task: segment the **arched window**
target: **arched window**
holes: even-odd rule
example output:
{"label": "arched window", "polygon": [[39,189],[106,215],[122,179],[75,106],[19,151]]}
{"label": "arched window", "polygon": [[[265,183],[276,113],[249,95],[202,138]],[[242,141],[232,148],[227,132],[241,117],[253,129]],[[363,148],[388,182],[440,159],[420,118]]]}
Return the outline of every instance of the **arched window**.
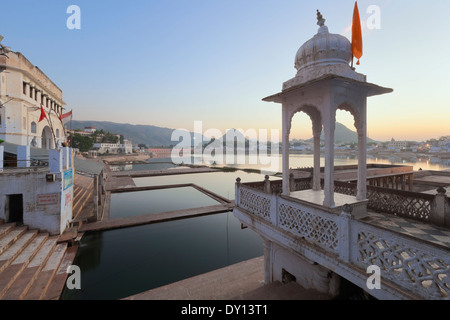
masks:
{"label": "arched window", "polygon": [[35,122],[32,122],[31,125],[31,133],[37,133],[37,126]]}

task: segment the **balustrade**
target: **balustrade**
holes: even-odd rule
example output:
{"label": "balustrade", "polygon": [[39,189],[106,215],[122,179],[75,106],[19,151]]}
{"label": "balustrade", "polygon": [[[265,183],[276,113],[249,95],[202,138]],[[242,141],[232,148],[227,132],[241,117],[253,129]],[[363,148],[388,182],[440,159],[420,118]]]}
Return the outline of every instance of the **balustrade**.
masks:
{"label": "balustrade", "polygon": [[[346,272],[345,264],[360,269],[363,276],[369,266],[376,265],[381,269],[381,280],[391,288],[396,288],[398,296],[426,299],[450,300],[450,254],[447,248],[386,229],[353,218],[350,206],[345,205],[340,214],[321,206],[311,204],[272,192],[264,192],[264,186],[271,191],[278,188],[268,188],[267,178],[265,182],[236,184],[236,208],[245,210],[246,214],[254,215],[264,220],[286,236],[304,241],[312,246],[310,250],[316,250],[320,256],[325,251],[330,259],[334,259],[331,265],[335,265],[334,270],[339,273],[340,268]],[[423,221],[432,221],[437,196],[373,187],[368,187],[369,203],[375,208],[388,211],[394,214]],[[356,184],[338,182],[335,186],[337,191],[354,196],[356,190]],[[295,188],[306,188],[312,179],[296,179]],[[449,200],[441,190],[442,204],[447,210],[450,206]],[[281,185],[281,181],[277,181],[274,186]]]}

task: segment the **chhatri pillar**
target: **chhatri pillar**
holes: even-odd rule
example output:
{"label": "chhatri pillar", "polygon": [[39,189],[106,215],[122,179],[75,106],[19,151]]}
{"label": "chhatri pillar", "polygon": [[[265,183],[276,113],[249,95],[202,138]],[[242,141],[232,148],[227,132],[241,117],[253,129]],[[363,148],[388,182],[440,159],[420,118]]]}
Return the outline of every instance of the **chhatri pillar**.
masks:
{"label": "chhatri pillar", "polygon": [[[263,101],[279,103],[282,105],[282,119],[283,195],[287,196],[291,195],[289,183],[289,141],[292,119],[296,112],[304,112],[311,118],[314,144],[313,192],[322,193],[321,197],[315,197],[316,201],[320,198],[325,207],[335,207],[334,186],[334,135],[336,119],[336,111],[339,109],[348,111],[353,115],[358,135],[358,183],[356,200],[365,200],[367,195],[366,186],[366,172],[367,168],[366,157],[367,122],[367,97],[393,92],[392,89],[378,86],[367,82],[365,75],[358,73],[350,65],[353,58],[350,41],[344,36],[330,33],[319,10],[317,16],[319,28],[317,34],[301,46],[297,53],[295,60],[296,76],[283,84],[282,91],[274,95],[264,98]],[[320,152],[320,137],[323,128],[325,143],[324,189],[321,191]]]}

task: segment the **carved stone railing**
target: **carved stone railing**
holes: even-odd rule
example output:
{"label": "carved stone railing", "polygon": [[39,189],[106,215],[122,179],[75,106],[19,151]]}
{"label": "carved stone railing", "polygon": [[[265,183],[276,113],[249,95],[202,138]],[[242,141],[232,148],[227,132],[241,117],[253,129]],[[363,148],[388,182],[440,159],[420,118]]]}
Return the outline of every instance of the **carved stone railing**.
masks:
{"label": "carved stone railing", "polygon": [[[444,227],[450,228],[450,199],[445,194],[445,189],[439,188],[436,195],[414,192],[398,190],[373,186],[367,186],[368,209],[376,212],[390,214],[401,217],[411,219]],[[245,183],[244,185],[270,194],[273,193],[277,194],[281,193],[282,187],[282,180],[270,181],[267,175],[264,182],[259,182]],[[356,196],[357,184],[348,182],[334,181],[334,192],[354,196]],[[311,178],[307,178],[293,179],[291,176],[290,183],[290,191],[297,191],[311,189]]]}
{"label": "carved stone railing", "polygon": [[[325,266],[340,274],[356,276],[351,270],[359,270],[356,277],[360,277],[358,281],[360,286],[366,281],[365,273],[369,266],[376,266],[380,267],[382,284],[390,293],[394,292],[394,296],[407,299],[411,298],[424,299],[450,300],[450,250],[445,246],[425,241],[362,221],[354,219],[351,214],[351,207],[346,204],[340,214],[321,206],[273,193],[272,194],[252,188],[247,184],[242,184],[238,181],[236,185],[236,211],[235,215],[263,236],[275,239],[293,239],[285,242],[298,245],[299,241],[310,245],[308,252],[316,252],[318,259],[322,261]],[[256,219],[261,219],[267,223],[265,227]]]}
{"label": "carved stone railing", "polygon": [[303,238],[334,253],[338,253],[338,240],[339,236],[338,231],[338,225],[337,216],[322,210],[316,210],[300,203],[294,203],[282,197],[279,197],[277,206],[276,217],[277,226],[284,230],[289,232],[296,236]]}
{"label": "carved stone railing", "polygon": [[[411,219],[444,227],[450,227],[450,212],[449,207],[445,205],[449,200],[445,194],[445,189],[439,188],[436,195],[377,187],[373,186],[367,186],[368,209],[376,212],[390,214],[404,218]],[[335,181],[335,192],[356,196],[357,184]]]}
{"label": "carved stone railing", "polygon": [[387,280],[402,288],[411,292],[423,298],[437,300],[443,299],[450,300],[450,253],[448,249],[437,246],[427,244],[422,241],[357,221],[352,221],[352,229],[356,230],[351,236],[354,240],[356,244],[352,251],[352,257],[351,262],[365,270],[368,266],[372,265],[379,266],[381,273],[381,279],[385,281]]}

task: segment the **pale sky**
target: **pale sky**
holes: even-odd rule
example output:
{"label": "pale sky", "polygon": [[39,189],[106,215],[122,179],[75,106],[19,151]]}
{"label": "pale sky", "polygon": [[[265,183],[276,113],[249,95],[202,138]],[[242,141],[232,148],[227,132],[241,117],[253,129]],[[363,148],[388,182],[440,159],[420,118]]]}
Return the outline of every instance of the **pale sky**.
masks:
{"label": "pale sky", "polygon": [[[331,33],[341,34],[349,38],[354,0],[331,1],[269,0],[133,0],[129,1],[97,0],[20,0],[1,2],[0,34],[5,37],[2,43],[23,54],[49,76],[62,89],[67,110],[73,110],[75,120],[93,120],[152,125],[193,130],[195,121],[202,121],[204,130],[212,128],[224,131],[228,128],[281,130],[281,107],[277,104],[262,102],[262,98],[281,91],[282,83],[295,76],[294,59],[298,48],[317,32],[316,9],[320,10]],[[369,82],[394,89],[394,93],[368,99],[368,137],[379,140],[424,140],[450,134],[450,29],[447,16],[450,11],[450,0],[417,1],[387,0],[358,1],[363,27],[364,54],[356,71],[366,75]],[[294,116],[292,138],[311,138],[311,122],[304,113]],[[81,11],[81,30],[69,30],[65,24],[70,15],[66,11],[70,5],[78,5]],[[373,14],[366,11],[373,4],[380,8],[380,29],[369,29],[365,23]],[[339,112],[336,119],[354,130],[353,120],[344,112]]]}

